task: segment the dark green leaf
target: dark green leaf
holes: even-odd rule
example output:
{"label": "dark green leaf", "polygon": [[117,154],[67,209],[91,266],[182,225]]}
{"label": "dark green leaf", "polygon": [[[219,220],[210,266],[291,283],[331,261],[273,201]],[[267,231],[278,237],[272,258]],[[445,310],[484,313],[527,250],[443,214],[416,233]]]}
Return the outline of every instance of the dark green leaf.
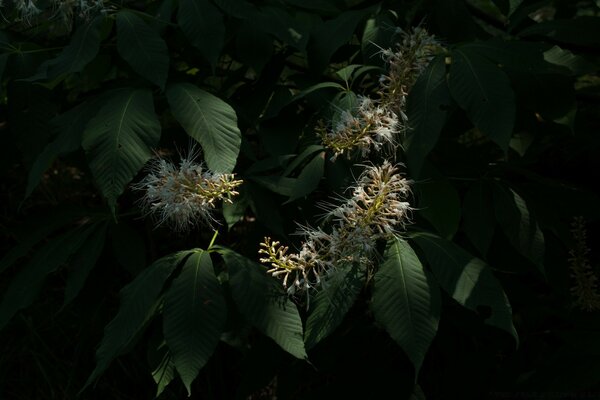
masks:
{"label": "dark green leaf", "polygon": [[324,172],[324,161],[325,153],[321,152],[314,157],[303,169],[299,175],[295,184],[292,189],[290,196],[286,203],[306,196],[314,191],[318,186]]}
{"label": "dark green leaf", "polygon": [[500,68],[490,61],[467,49],[458,49],[452,52],[452,61],[448,80],[451,94],[460,107],[464,109],[474,125],[498,144],[506,152],[513,131],[515,116],[515,104],[514,95],[507,76]]}
{"label": "dark green leaf", "polygon": [[167,89],[167,97],[173,114],[183,127],[190,137],[199,142],[202,147],[208,167],[215,172],[229,173],[234,169],[241,144],[241,134],[237,124],[236,114],[232,107],[219,98],[188,83],[170,85]]}
{"label": "dark green leaf", "polygon": [[288,164],[282,174],[282,176],[287,176],[290,174],[309,157],[315,154],[315,153],[323,150],[323,146],[319,145],[310,145],[305,149]]}
{"label": "dark green leaf", "polygon": [[102,222],[86,239],[77,252],[73,256],[69,264],[70,270],[66,280],[65,295],[63,307],[71,302],[79,293],[83,287],[89,274],[96,264],[103,250],[106,236],[107,224]]}
{"label": "dark green leaf", "polygon": [[94,116],[97,112],[102,103],[101,100],[104,96],[98,96],[100,97],[77,106],[70,110],[58,116],[51,121],[52,128],[58,132],[58,134],[55,139],[45,147],[43,151],[39,154],[29,172],[25,198],[29,197],[41,180],[44,173],[52,164],[57,157],[76,151],[81,145],[82,135],[87,124]]}
{"label": "dark green leaf", "polygon": [[406,153],[408,166],[414,176],[419,176],[425,158],[434,147],[446,120],[447,111],[452,101],[446,81],[446,68],[444,57],[440,56],[433,60],[419,77],[410,92],[407,103],[407,113],[409,124],[409,131],[404,145]]}
{"label": "dark green leaf", "polygon": [[177,17],[178,23],[184,33],[192,45],[200,50],[202,54],[209,62],[214,70],[222,49],[224,44],[225,34],[225,26],[221,12],[208,0],[180,0]]}
{"label": "dark green leaf", "polygon": [[239,56],[241,61],[254,69],[259,74],[265,65],[269,62],[273,53],[273,38],[264,32],[252,22],[246,20],[238,30],[236,40],[236,52]]}
{"label": "dark green leaf", "polygon": [[152,376],[154,380],[157,385],[157,390],[156,397],[159,397],[166,387],[175,377],[176,373],[176,369],[171,354],[167,351],[164,355],[160,363],[152,372]]}
{"label": "dark green leaf", "polygon": [[311,349],[334,331],[340,324],[349,310],[353,305],[364,283],[364,272],[358,264],[352,265],[339,265],[334,273],[329,276],[315,296],[310,299],[310,310],[306,324],[305,337],[305,345],[307,349]]}
{"label": "dark green leaf", "polygon": [[186,251],[170,255],[157,260],[120,291],[120,308],[116,316],[104,329],[104,336],[96,353],[96,367],[88,379],[82,391],[93,382],[106,370],[113,359],[122,354],[132,343],[154,315],[158,304],[159,296],[166,281],[181,261],[182,261],[192,252]]}
{"label": "dark green leaf", "polygon": [[458,229],[460,223],[461,209],[460,199],[457,191],[450,181],[428,164],[424,173],[425,179],[416,185],[419,200],[418,207],[420,214],[431,223],[442,236],[449,239],[452,238]]}
{"label": "dark green leaf", "polygon": [[135,229],[131,226],[120,221],[118,224],[112,226],[111,230],[112,242],[112,249],[115,257],[119,264],[125,268],[133,277],[140,273],[146,266],[146,247],[144,240],[139,231]]}
{"label": "dark green leaf", "polygon": [[0,304],[0,330],[6,325],[18,311],[30,305],[35,299],[47,275],[54,271],[67,261],[70,256],[78,250],[95,227],[82,227],[72,230],[65,234],[51,240],[35,253],[30,261],[23,267],[12,281],[6,290],[2,301]]}
{"label": "dark green leaf", "polygon": [[82,145],[86,152],[90,168],[97,184],[107,200],[114,214],[117,200],[128,184],[152,155],[151,148],[157,144],[160,138],[160,124],[154,112],[152,93],[148,90],[123,89],[114,94],[89,123],[84,131]]}
{"label": "dark green leaf", "polygon": [[169,58],[167,45],[157,32],[142,20],[142,19],[131,12],[125,10],[117,13],[116,21],[117,23],[117,49],[122,58],[127,61],[132,68],[142,76],[154,83],[162,89],[164,88],[168,73],[169,67]]}
{"label": "dark green leaf", "polygon": [[600,17],[590,16],[581,16],[573,19],[558,19],[539,23],[525,29],[518,34],[522,37],[537,36],[542,36],[547,37],[562,43],[572,44],[597,48],[600,47]]}
{"label": "dark green leaf", "polygon": [[325,22],[315,28],[314,34],[309,48],[309,52],[312,68],[316,71],[321,71],[326,67],[334,53],[343,45],[349,42],[359,22],[365,17],[366,10],[357,10],[355,11],[347,11],[333,19]]}
{"label": "dark green leaf", "polygon": [[429,234],[420,234],[413,238],[424,253],[436,279],[444,291],[460,304],[469,309],[477,312],[479,307],[490,307],[491,315],[485,322],[504,330],[513,336],[518,344],[518,336],[512,321],[512,308],[500,284],[493,274],[489,266],[479,259],[471,255],[451,242]]}
{"label": "dark green leaf", "polygon": [[57,78],[68,74],[82,71],[87,64],[95,58],[99,51],[101,40],[101,31],[105,16],[99,16],[89,23],[82,24],[75,32],[70,42],[57,57],[42,65],[39,72],[33,79],[44,79],[53,80]]}
{"label": "dark green leaf", "polygon": [[166,342],[173,359],[176,368],[190,396],[191,394],[191,384],[214,351],[218,343],[225,324],[227,310],[220,284],[215,275],[209,253],[202,251],[191,255],[186,262],[179,276],[175,279],[165,295],[164,310],[164,325],[163,330]]}
{"label": "dark green leaf", "polygon": [[413,250],[405,241],[399,238],[389,240],[384,256],[384,260],[374,278],[375,280],[372,307],[376,320],[383,325],[386,330],[410,358],[415,369],[415,380],[416,380],[424,358],[432,341],[436,334],[439,322],[441,303],[439,289],[436,284],[427,274]]}
{"label": "dark green leaf", "polygon": [[494,216],[494,212],[491,206],[493,199],[491,187],[483,181],[479,181],[470,187],[464,199],[463,208],[463,227],[466,234],[470,240],[484,257],[486,255],[493,237],[496,222]]}
{"label": "dark green leaf", "polygon": [[221,252],[229,271],[232,296],[239,310],[249,322],[264,334],[272,339],[287,352],[298,358],[303,359],[307,357],[304,346],[302,322],[295,304],[289,299],[280,282],[267,275],[264,267],[228,249],[222,248]]}
{"label": "dark green leaf", "polygon": [[29,253],[33,247],[41,241],[49,236],[49,234],[70,223],[77,217],[81,217],[84,211],[78,208],[69,207],[68,209],[58,210],[54,210],[52,214],[40,219],[34,228],[27,231],[25,237],[18,241],[17,244],[0,259],[0,273],[11,266],[17,261]]}
{"label": "dark green leaf", "polygon": [[498,222],[513,245],[522,255],[526,257],[535,264],[543,275],[545,275],[544,264],[544,236],[536,221],[530,212],[525,201],[521,196],[511,189],[503,185],[497,184],[493,187],[494,193],[494,204],[495,214]]}

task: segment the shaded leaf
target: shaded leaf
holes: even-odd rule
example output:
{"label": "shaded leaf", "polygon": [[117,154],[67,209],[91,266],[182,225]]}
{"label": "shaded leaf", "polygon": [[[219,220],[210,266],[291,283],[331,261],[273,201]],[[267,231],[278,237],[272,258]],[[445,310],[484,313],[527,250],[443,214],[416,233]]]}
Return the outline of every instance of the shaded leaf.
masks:
{"label": "shaded leaf", "polygon": [[466,111],[472,123],[499,145],[506,152],[512,134],[515,120],[515,101],[508,77],[500,68],[490,61],[467,49],[458,49],[452,52],[452,63],[450,69],[448,81],[451,94],[460,107]]}
{"label": "shaded leaf", "polygon": [[57,78],[68,74],[82,71],[87,64],[95,58],[99,51],[102,39],[101,34],[102,25],[105,21],[105,16],[98,16],[89,23],[84,23],[77,29],[72,37],[70,42],[55,59],[49,60],[40,66],[40,71],[30,80],[44,79],[53,80]]}
{"label": "shaded leaf", "polygon": [[178,23],[185,35],[192,45],[198,49],[201,53],[209,62],[213,69],[215,68],[222,49],[224,44],[225,34],[225,26],[221,12],[208,0],[180,0],[177,18]]}
{"label": "shaded leaf", "polygon": [[191,384],[214,351],[218,343],[226,321],[226,306],[219,282],[214,274],[213,266],[208,252],[200,251],[191,255],[185,263],[179,276],[175,279],[165,295],[163,332],[176,369],[180,376],[190,396],[191,394]]}
{"label": "shaded leaf", "polygon": [[259,74],[268,62],[273,54],[273,38],[256,27],[255,24],[248,21],[243,22],[236,35],[236,52],[239,56],[242,62],[250,66]]}
{"label": "shaded leaf", "polygon": [[423,268],[418,258],[408,243],[402,239],[396,237],[390,240],[384,255],[384,260],[374,278],[375,280],[372,307],[376,319],[404,351],[412,362],[415,369],[415,380],[416,380],[424,358],[432,341],[436,334],[440,317],[441,301],[439,289]]}
{"label": "shaded leaf", "polygon": [[280,282],[267,275],[264,267],[228,249],[221,248],[220,251],[228,268],[233,299],[243,316],[254,326],[264,334],[272,339],[283,349],[295,357],[302,359],[307,357],[304,346],[302,322],[295,304],[289,299]]}
{"label": "shaded leaf", "polygon": [[236,114],[232,107],[219,98],[188,83],[170,85],[167,89],[167,97],[173,114],[183,127],[190,137],[199,142],[204,152],[204,157],[210,169],[215,172],[230,173],[234,170],[241,143],[241,134],[237,124]]}
{"label": "shaded leaf", "polygon": [[183,251],[157,260],[120,291],[120,307],[116,317],[104,328],[104,336],[96,352],[96,367],[84,385],[82,391],[98,378],[108,367],[113,359],[125,352],[131,345],[156,312],[159,296],[166,281],[175,269],[191,252]]}
{"label": "shaded leaf", "polygon": [[539,23],[522,30],[518,35],[522,37],[537,36],[544,36],[555,40],[559,42],[584,46],[588,46],[596,48],[600,47],[600,17],[590,16],[581,16],[571,19],[558,19]]}
{"label": "shaded leaf", "polygon": [[421,233],[413,238],[417,245],[422,249],[436,279],[442,288],[446,292],[461,305],[476,312],[481,307],[489,307],[491,311],[491,316],[485,320],[486,323],[504,330],[513,336],[518,344],[518,336],[512,321],[512,308],[499,282],[493,274],[489,266],[479,259],[473,256],[451,242],[431,234]]}
{"label": "shaded leaf", "polygon": [[349,310],[353,305],[364,283],[364,272],[357,263],[353,265],[338,266],[335,272],[328,276],[326,281],[322,281],[322,287],[313,298],[310,299],[310,306],[308,318],[306,323],[305,336],[304,341],[307,349],[311,349],[334,331],[340,324]]}
{"label": "shaded leaf", "polygon": [[545,275],[544,265],[544,236],[536,221],[530,212],[525,201],[521,196],[511,189],[503,185],[497,184],[493,186],[494,198],[494,208],[497,221],[514,247],[524,256],[534,263],[543,275]]}
{"label": "shaded leaf", "polygon": [[492,189],[486,182],[479,181],[470,187],[465,196],[463,206],[463,228],[468,238],[484,257],[486,255],[492,240],[495,229],[495,221],[493,208],[490,206],[493,202]]}
{"label": "shaded leaf", "polygon": [[419,176],[425,158],[434,147],[446,120],[447,111],[452,101],[446,81],[446,68],[444,57],[440,56],[432,61],[419,77],[411,90],[407,100],[407,113],[409,124],[409,132],[404,144],[408,165],[413,176]]}
{"label": "shaded leaf", "polygon": [[166,387],[175,377],[176,373],[176,369],[171,354],[167,351],[164,355],[160,363],[152,372],[152,376],[154,380],[157,385],[157,390],[156,397],[159,397]]}
{"label": "shaded leaf", "polygon": [[335,18],[328,21],[324,22],[315,28],[309,49],[309,60],[312,67],[315,71],[320,71],[326,67],[334,53],[343,45],[349,42],[359,22],[363,19],[367,12],[364,10],[354,10],[345,12]]}
{"label": "shaded leaf", "polygon": [[86,152],[90,168],[97,184],[107,200],[114,214],[117,200],[128,184],[152,155],[151,148],[157,144],[160,138],[160,124],[154,112],[152,93],[148,90],[123,89],[116,92],[98,112],[96,116],[89,122],[84,132],[82,145]]}
{"label": "shaded leaf", "polygon": [[54,140],[46,146],[42,152],[38,155],[29,172],[25,198],[29,197],[41,180],[45,171],[51,166],[55,159],[61,156],[76,151],[81,145],[82,135],[87,123],[95,116],[105,96],[100,96],[89,101],[79,105],[64,113],[54,118],[51,122],[51,127],[59,133]]}
{"label": "shaded leaf", "polygon": [[86,239],[77,252],[73,256],[69,264],[70,270],[66,280],[65,295],[63,307],[71,302],[79,293],[83,287],[89,274],[96,264],[103,250],[106,237],[107,223],[100,223]]}
{"label": "shaded leaf", "polygon": [[164,90],[169,68],[169,56],[167,46],[156,30],[151,27],[139,17],[131,12],[124,10],[117,13],[116,19],[117,25],[117,49],[121,57],[138,73]]}
{"label": "shaded leaf", "polygon": [[460,222],[461,209],[460,200],[457,191],[450,181],[429,165],[424,175],[430,178],[418,184],[417,189],[419,196],[419,211],[422,216],[429,221],[440,234],[446,238],[452,238],[458,229]]}
{"label": "shaded leaf", "polygon": [[41,288],[46,277],[66,262],[71,255],[78,250],[92,231],[94,227],[87,226],[74,229],[65,234],[51,240],[36,252],[31,259],[18,273],[12,281],[4,293],[3,299],[0,305],[0,330],[6,325],[18,311],[30,305],[35,299]]}
{"label": "shaded leaf", "polygon": [[324,173],[324,159],[325,153],[321,152],[314,157],[302,170],[297,179],[295,184],[292,189],[290,196],[286,203],[287,203],[306,196],[311,193],[317,188]]}

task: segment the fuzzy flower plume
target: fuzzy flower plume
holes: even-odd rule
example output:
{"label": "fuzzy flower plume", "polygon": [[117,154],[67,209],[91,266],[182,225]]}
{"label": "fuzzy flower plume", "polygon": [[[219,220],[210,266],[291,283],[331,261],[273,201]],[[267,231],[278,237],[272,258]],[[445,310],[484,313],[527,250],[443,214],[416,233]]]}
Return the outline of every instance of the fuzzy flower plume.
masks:
{"label": "fuzzy flower plume", "polygon": [[589,261],[589,249],[587,246],[587,238],[585,226],[583,218],[578,217],[574,220],[571,231],[574,239],[574,246],[570,251],[569,265],[574,284],[571,290],[577,306],[584,311],[589,311],[600,310],[600,292],[598,286],[598,280]]}
{"label": "fuzzy flower plume", "polygon": [[212,214],[218,201],[223,201],[231,203],[231,198],[239,193],[235,190],[243,181],[235,180],[233,174],[214,173],[207,169],[201,164],[195,162],[193,157],[182,159],[178,165],[159,157],[152,161],[148,175],[136,185],[136,189],[146,191],[141,201],[144,211],[157,217],[158,225],[166,223],[177,231],[186,231],[199,224],[205,224],[211,226],[215,220]]}
{"label": "fuzzy flower plume", "polygon": [[304,227],[301,232],[305,238],[299,253],[290,253],[288,247],[281,246],[279,242],[266,238],[258,252],[263,255],[261,262],[268,264],[272,267],[268,272],[274,276],[283,278],[283,284],[290,294],[300,291],[307,291],[320,285],[324,277],[334,272],[338,265],[345,265],[358,262],[369,267],[372,263],[372,258],[378,239],[387,239],[399,232],[408,221],[411,208],[406,200],[410,192],[410,182],[400,175],[397,168],[386,161],[382,166],[368,166],[352,189],[352,196],[341,205],[330,207],[328,213],[334,223],[330,234],[320,229]]}
{"label": "fuzzy flower plume", "polygon": [[382,54],[388,66],[388,73],[380,78],[380,91],[381,103],[387,105],[402,117],[406,121],[405,109],[406,103],[406,97],[410,89],[414,84],[418,77],[424,70],[436,54],[442,53],[443,49],[439,42],[422,27],[415,27],[410,32],[401,31],[401,40],[397,45],[395,50],[389,49],[382,50]]}
{"label": "fuzzy flower plume", "polygon": [[368,97],[359,97],[356,109],[350,111],[346,110],[342,112],[338,122],[333,127],[329,128],[322,126],[316,130],[325,146],[333,150],[335,157],[358,148],[363,158],[367,156],[371,150],[378,152],[385,148],[394,149],[396,135],[399,131],[399,123],[398,116],[392,111],[381,106]]}

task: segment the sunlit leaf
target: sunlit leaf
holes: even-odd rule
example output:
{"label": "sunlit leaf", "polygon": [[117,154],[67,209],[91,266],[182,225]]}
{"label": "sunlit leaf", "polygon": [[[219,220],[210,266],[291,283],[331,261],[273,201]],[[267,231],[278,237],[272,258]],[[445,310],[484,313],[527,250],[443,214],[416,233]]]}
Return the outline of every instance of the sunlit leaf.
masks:
{"label": "sunlit leaf", "polygon": [[152,156],[152,148],[159,142],[161,126],[154,112],[152,93],[148,90],[142,89],[124,89],[118,91],[108,99],[106,104],[99,110],[97,115],[89,122],[84,132],[82,145],[86,152],[90,168],[98,186],[107,200],[111,211],[115,212],[117,199],[122,193],[127,185]]}
{"label": "sunlit leaf", "polygon": [[476,312],[483,311],[480,307],[489,307],[491,314],[484,322],[504,330],[513,336],[518,344],[518,336],[512,321],[512,308],[499,282],[494,276],[490,267],[481,260],[471,255],[451,242],[433,235],[421,233],[415,236],[414,240],[422,250],[436,279],[443,290],[461,305]]}
{"label": "sunlit leaf", "polygon": [[311,349],[328,336],[339,326],[347,313],[353,305],[360,291],[364,284],[364,270],[357,264],[344,266],[339,265],[334,273],[329,276],[315,296],[310,297],[310,305],[308,318],[306,323],[305,338],[305,345],[307,349]]}
{"label": "sunlit leaf", "polygon": [[372,307],[376,319],[404,351],[412,362],[415,369],[415,381],[418,374],[424,358],[432,341],[436,334],[440,317],[441,302],[439,290],[436,283],[428,275],[413,250],[407,242],[399,238],[394,238],[389,241],[381,266],[375,276]]}
{"label": "sunlit leaf", "polygon": [[217,97],[189,83],[173,84],[167,88],[167,97],[173,114],[183,127],[190,137],[199,142],[204,152],[203,154],[210,169],[215,172],[230,173],[234,169],[241,144],[241,134],[237,124],[236,114],[232,107]]}
{"label": "sunlit leaf", "polygon": [[82,391],[97,379],[108,367],[112,361],[128,349],[155,314],[160,294],[166,281],[176,268],[191,252],[187,251],[167,256],[157,260],[120,291],[120,307],[116,317],[104,328],[104,336],[96,352],[96,367],[84,385]]}
{"label": "sunlit leaf", "polygon": [[228,249],[220,249],[229,271],[232,296],[237,306],[244,317],[264,334],[272,339],[287,352],[300,359],[306,358],[306,352],[304,348],[302,322],[296,306],[288,297],[283,289],[280,281],[274,279],[266,274],[266,269],[260,265]]}

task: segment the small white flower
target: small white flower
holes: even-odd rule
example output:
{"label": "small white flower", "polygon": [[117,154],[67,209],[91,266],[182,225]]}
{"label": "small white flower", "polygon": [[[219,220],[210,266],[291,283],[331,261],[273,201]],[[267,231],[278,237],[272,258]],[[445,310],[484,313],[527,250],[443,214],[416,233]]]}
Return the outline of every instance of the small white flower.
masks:
{"label": "small white flower", "polygon": [[197,163],[191,157],[182,159],[178,166],[162,158],[155,159],[151,162],[148,175],[133,188],[145,191],[140,203],[144,211],[157,217],[159,225],[166,223],[177,231],[185,231],[199,224],[205,224],[211,226],[215,220],[212,214],[219,199],[231,203],[231,197],[239,194],[234,189],[243,182],[234,179],[234,174],[226,174],[214,173],[207,169],[201,164]]}

